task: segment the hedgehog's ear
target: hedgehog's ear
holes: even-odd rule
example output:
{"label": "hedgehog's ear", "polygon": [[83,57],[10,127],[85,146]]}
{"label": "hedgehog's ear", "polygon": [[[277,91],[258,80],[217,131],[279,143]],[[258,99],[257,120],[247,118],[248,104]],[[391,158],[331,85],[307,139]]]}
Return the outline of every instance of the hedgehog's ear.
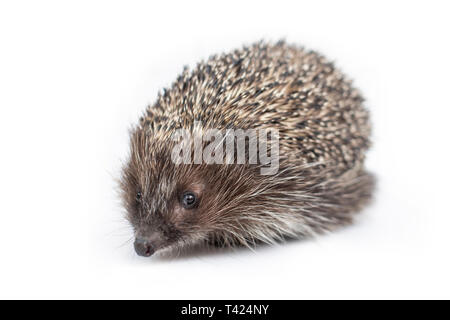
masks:
{"label": "hedgehog's ear", "polygon": [[191,191],[199,195],[202,194],[205,188],[205,184],[201,182],[196,182],[198,183],[193,183],[190,187]]}

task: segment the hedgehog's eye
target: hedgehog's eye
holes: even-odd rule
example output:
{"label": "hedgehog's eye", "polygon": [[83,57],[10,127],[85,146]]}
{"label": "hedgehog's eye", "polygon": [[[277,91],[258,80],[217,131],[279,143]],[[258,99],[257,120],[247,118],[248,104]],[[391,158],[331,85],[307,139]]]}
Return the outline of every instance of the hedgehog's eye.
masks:
{"label": "hedgehog's eye", "polygon": [[137,192],[136,197],[136,201],[139,202],[141,201],[142,197],[142,193],[141,192]]}
{"label": "hedgehog's eye", "polygon": [[196,204],[197,203],[197,199],[194,193],[190,192],[186,192],[182,195],[181,202],[184,208],[189,209],[193,208]]}

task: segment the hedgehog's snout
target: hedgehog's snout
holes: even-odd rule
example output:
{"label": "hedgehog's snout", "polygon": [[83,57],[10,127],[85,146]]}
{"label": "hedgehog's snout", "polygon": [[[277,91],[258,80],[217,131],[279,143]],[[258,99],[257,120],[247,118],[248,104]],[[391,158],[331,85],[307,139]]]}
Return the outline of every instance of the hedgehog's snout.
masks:
{"label": "hedgehog's snout", "polygon": [[143,228],[136,233],[135,238],[134,247],[136,252],[139,256],[148,257],[153,255],[157,251],[167,245],[167,241],[163,234],[153,228],[147,227]]}
{"label": "hedgehog's snout", "polygon": [[153,245],[146,239],[142,238],[136,238],[134,243],[134,247],[137,254],[140,256],[148,257],[154,254],[155,250]]}

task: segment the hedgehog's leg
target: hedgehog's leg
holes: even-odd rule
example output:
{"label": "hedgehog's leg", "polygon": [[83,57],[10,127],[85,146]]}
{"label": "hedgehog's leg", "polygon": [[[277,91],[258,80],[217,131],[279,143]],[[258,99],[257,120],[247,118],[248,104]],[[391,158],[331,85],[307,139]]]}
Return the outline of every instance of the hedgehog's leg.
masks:
{"label": "hedgehog's leg", "polygon": [[228,248],[233,247],[252,248],[258,245],[263,244],[263,242],[257,239],[251,239],[251,240],[244,238],[237,238],[231,234],[224,232],[223,234],[217,233],[212,234],[207,238],[206,243],[207,245],[212,246],[218,248]]}
{"label": "hedgehog's leg", "polygon": [[218,248],[220,248],[225,247],[224,242],[223,240],[217,237],[211,235],[206,241],[206,243],[208,246],[212,246]]}

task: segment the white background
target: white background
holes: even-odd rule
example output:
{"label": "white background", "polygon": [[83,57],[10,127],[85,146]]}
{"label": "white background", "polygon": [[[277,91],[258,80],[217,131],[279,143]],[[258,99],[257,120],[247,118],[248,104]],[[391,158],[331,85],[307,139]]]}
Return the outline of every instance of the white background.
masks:
{"label": "white background", "polygon": [[[450,106],[449,99],[450,62],[448,4],[444,1],[272,1],[227,1],[216,2],[122,1],[0,1],[0,298],[334,298],[450,298],[450,263],[449,156],[448,147]],[[380,179],[375,203],[361,214],[354,225],[315,239],[249,251],[223,252],[197,252],[174,259],[136,257],[130,241],[131,231],[122,216],[122,210],[115,192],[115,179],[128,150],[128,129],[148,104],[153,102],[158,91],[172,82],[185,64],[192,66],[202,58],[265,38],[271,40],[284,39],[322,52],[355,81],[367,99],[366,106],[372,110],[375,145],[368,158],[368,166]]]}

